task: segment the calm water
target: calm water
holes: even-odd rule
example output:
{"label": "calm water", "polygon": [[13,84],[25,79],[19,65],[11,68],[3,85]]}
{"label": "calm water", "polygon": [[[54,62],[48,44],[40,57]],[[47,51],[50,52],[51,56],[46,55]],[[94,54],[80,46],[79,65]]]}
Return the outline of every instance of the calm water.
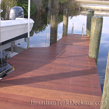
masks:
{"label": "calm water", "polygon": [[[109,43],[109,35],[108,31],[109,23],[108,25],[109,17],[103,17],[103,27],[101,40],[99,53],[98,60],[97,68],[99,75],[101,86],[101,90],[103,87],[104,78],[106,66],[108,53]],[[47,25],[47,22],[43,22],[43,26],[45,27],[41,27],[40,26],[42,24],[37,24],[36,22],[38,21],[35,21],[35,25],[39,26],[39,27],[37,27],[35,26],[32,31],[32,34],[30,38],[30,47],[48,47],[50,44],[50,24]],[[82,34],[82,28],[83,24],[85,25],[84,34],[86,34],[86,19],[88,18],[84,15],[77,15],[79,16],[69,17],[68,33],[72,33],[72,27],[74,23],[74,35],[75,33],[78,34]],[[27,47],[27,39],[25,38],[21,38],[23,39],[16,40],[16,46],[21,48],[26,49]],[[58,40],[62,38],[63,23],[61,20],[60,23],[58,25],[58,36],[57,40]],[[10,57],[12,57],[20,52],[19,50],[16,52],[9,52],[9,50],[7,50],[10,55]],[[36,28],[36,32],[35,30]],[[40,31],[39,29],[40,28]]]}

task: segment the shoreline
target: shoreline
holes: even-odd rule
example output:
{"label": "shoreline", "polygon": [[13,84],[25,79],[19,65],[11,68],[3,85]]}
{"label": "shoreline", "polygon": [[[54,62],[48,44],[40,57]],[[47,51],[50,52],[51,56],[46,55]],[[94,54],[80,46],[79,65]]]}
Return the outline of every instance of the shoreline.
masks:
{"label": "shoreline", "polygon": [[92,1],[86,0],[75,0],[79,3],[84,4],[90,4],[103,5],[109,5],[109,1],[105,1],[93,0]]}
{"label": "shoreline", "polygon": [[85,0],[76,0],[79,4],[80,2],[80,5],[83,9],[88,10],[90,9],[98,11],[108,11],[109,13],[109,1],[99,1],[95,0],[97,1],[93,0],[91,1]]}

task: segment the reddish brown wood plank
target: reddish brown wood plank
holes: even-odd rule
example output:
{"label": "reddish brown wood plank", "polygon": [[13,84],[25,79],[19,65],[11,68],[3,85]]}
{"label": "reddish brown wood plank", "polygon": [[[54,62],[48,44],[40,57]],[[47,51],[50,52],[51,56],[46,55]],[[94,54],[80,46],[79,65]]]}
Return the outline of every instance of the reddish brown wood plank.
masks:
{"label": "reddish brown wood plank", "polygon": [[[59,40],[58,42],[49,47],[44,48],[30,48],[19,54],[8,60],[8,62],[16,69],[12,73],[3,78],[0,82],[0,108],[3,109],[12,109],[16,108],[27,109],[60,109],[99,109],[101,105],[97,105],[96,102],[100,102],[101,100],[101,91],[99,79],[96,66],[95,60],[88,57],[89,42],[89,38],[85,36],[83,37],[80,35],[68,35]],[[45,105],[32,105],[30,104],[30,100],[39,101],[39,102],[43,101],[47,101],[57,103],[54,105],[47,104]],[[65,104],[65,101],[67,101],[67,104]],[[69,104],[71,101],[72,105]]]}

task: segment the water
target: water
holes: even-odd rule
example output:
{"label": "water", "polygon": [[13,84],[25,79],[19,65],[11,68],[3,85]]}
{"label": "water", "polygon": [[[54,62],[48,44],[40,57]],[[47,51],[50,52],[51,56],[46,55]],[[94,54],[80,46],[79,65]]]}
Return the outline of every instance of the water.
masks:
{"label": "water", "polygon": [[[50,46],[50,24],[47,24],[47,14],[44,15],[41,16],[43,17],[36,18],[38,19],[34,18],[32,18],[36,21],[35,22],[33,29],[31,33],[30,41],[30,45],[28,46],[33,47],[46,47]],[[99,54],[98,59],[97,68],[99,75],[100,80],[101,88],[103,91],[103,87],[105,72],[106,66],[108,53],[109,43],[109,35],[108,31],[109,23],[108,25],[109,17],[103,17],[103,27],[101,39]],[[82,34],[82,29],[83,23],[85,27],[84,29],[84,33],[86,33],[86,19],[87,19],[86,15],[77,15],[79,16],[69,17],[68,29],[68,33],[71,34],[72,32],[72,27],[74,23],[74,34]],[[7,43],[7,46],[5,46],[6,44],[4,46],[4,50],[10,54],[10,58],[26,49],[27,49],[27,38],[22,38],[15,41],[16,49],[17,50],[12,53],[10,48],[11,46],[11,42]],[[61,39],[62,37],[63,24],[62,19],[62,15],[58,18],[60,18],[58,26],[58,35],[57,40]],[[7,48],[8,45],[8,50]]]}
{"label": "water", "polygon": [[99,54],[97,68],[99,75],[101,86],[102,90],[103,89],[103,85],[105,76],[105,72],[106,68],[107,60],[109,48],[109,33],[108,26],[109,28],[109,23],[106,23],[109,21],[109,17],[103,17],[103,21],[104,19],[103,24],[103,28],[101,40]]}

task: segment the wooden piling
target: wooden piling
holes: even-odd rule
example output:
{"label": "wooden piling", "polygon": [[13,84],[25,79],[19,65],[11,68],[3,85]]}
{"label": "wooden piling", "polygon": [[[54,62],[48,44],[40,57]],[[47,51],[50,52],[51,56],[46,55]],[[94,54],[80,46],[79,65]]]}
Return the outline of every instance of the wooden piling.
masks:
{"label": "wooden piling", "polygon": [[47,24],[50,23],[51,23],[51,0],[49,0],[48,3],[48,11],[47,20]]}
{"label": "wooden piling", "polygon": [[89,57],[91,58],[95,58],[96,62],[97,62],[99,50],[101,36],[102,30],[103,18],[101,17],[93,16],[92,19],[91,23],[92,21],[91,26],[91,34],[90,39],[89,52]]}
{"label": "wooden piling", "polygon": [[91,19],[93,15],[94,17],[94,11],[92,10],[88,10],[87,17],[87,22],[86,35],[89,36],[90,36],[91,28]]}
{"label": "wooden piling", "polygon": [[64,9],[63,14],[63,36],[62,34],[63,37],[67,35],[68,29],[68,19],[69,9]]}
{"label": "wooden piling", "polygon": [[102,98],[101,105],[100,109],[109,109],[109,52],[108,54],[107,65],[105,77],[104,85]]}
{"label": "wooden piling", "polygon": [[51,25],[50,38],[50,45],[52,45],[52,44],[57,42],[57,33],[58,19],[58,12],[59,8],[58,10],[59,6],[59,0],[51,0]]}

